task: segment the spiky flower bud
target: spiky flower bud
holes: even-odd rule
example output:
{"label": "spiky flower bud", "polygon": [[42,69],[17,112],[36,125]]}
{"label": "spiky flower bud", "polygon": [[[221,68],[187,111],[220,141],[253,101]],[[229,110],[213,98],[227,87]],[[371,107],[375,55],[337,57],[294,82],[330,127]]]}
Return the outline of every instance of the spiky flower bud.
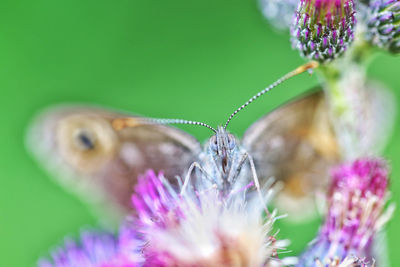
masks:
{"label": "spiky flower bud", "polygon": [[391,209],[386,213],[383,212],[385,201],[387,197],[388,175],[387,167],[384,161],[379,159],[360,159],[349,164],[345,164],[335,169],[332,175],[332,183],[328,195],[328,213],[322,228],[314,242],[302,256],[298,266],[318,266],[314,260],[317,259],[324,264],[335,261],[340,262],[349,256],[354,255],[361,257],[367,262],[373,262],[372,256],[369,250],[375,234],[389,218]]}
{"label": "spiky flower bud", "polygon": [[354,30],[356,22],[354,0],[300,0],[297,10],[295,14],[294,21],[291,31],[292,37],[292,45],[299,50],[302,56],[321,62],[326,62],[335,59],[346,51],[354,38]]}
{"label": "spiky flower bud", "polygon": [[400,53],[400,0],[375,0],[370,5],[371,14],[368,23],[368,27],[369,31],[367,36],[372,43],[377,46],[385,48],[389,51],[393,53]]}

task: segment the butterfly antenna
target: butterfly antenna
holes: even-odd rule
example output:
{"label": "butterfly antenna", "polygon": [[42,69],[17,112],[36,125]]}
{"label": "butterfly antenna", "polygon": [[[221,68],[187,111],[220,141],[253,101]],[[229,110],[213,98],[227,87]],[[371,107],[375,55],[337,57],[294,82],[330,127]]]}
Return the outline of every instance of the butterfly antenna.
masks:
{"label": "butterfly antenna", "polygon": [[216,134],[217,130],[209,125],[202,122],[186,120],[178,119],[169,119],[149,118],[127,117],[129,118],[120,118],[114,119],[112,123],[113,127],[117,130],[120,130],[125,128],[138,126],[144,124],[160,124],[164,125],[169,124],[178,124],[193,125],[197,125],[205,127],[211,129]]}
{"label": "butterfly antenna", "polygon": [[234,116],[243,109],[255,100],[261,96],[268,92],[272,89],[290,78],[291,78],[308,70],[310,70],[318,67],[319,65],[317,62],[313,61],[310,62],[305,64],[288,73],[258,93],[252,97],[246,102],[232,113],[226,122],[224,126],[224,129],[226,129],[228,125]]}

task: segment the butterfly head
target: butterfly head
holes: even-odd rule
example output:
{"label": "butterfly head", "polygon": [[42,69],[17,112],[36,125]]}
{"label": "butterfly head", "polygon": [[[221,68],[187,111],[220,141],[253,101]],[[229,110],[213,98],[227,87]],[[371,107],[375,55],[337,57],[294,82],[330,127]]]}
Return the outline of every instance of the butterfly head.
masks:
{"label": "butterfly head", "polygon": [[226,131],[224,127],[218,127],[217,132],[211,137],[209,141],[208,150],[213,159],[217,166],[219,166],[221,172],[226,175],[228,174],[230,169],[231,169],[233,156],[237,148],[237,141],[235,137],[231,134]]}
{"label": "butterfly head", "polygon": [[119,130],[128,127],[134,127],[139,122],[142,124],[177,124],[196,125],[205,127],[213,131],[214,135],[210,139],[209,143],[206,147],[206,154],[208,158],[207,162],[210,158],[214,164],[213,175],[220,177],[225,181],[236,178],[229,177],[231,168],[234,164],[233,162],[237,157],[239,151],[236,139],[232,134],[228,133],[226,129],[233,118],[242,110],[254,101],[266,93],[286,80],[301,73],[318,67],[318,62],[310,62],[299,67],[283,76],[269,86],[265,88],[252,97],[232,113],[223,126],[221,126],[216,129],[206,123],[188,120],[176,119],[139,118],[122,118],[114,120],[113,123],[114,128]]}

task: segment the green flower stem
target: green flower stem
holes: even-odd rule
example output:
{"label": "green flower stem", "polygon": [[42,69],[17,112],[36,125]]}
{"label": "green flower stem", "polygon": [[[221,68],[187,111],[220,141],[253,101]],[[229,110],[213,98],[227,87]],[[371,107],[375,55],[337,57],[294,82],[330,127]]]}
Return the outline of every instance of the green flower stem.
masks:
{"label": "green flower stem", "polygon": [[[318,75],[321,79],[326,93],[334,124],[337,132],[340,132],[340,138],[339,142],[344,156],[351,158],[357,156],[361,149],[360,139],[361,131],[360,121],[357,119],[363,108],[360,103],[355,103],[355,101],[362,101],[363,97],[368,93],[365,92],[366,76],[366,67],[373,51],[368,43],[364,41],[357,41],[344,57],[331,63],[322,65],[317,71]],[[363,38],[355,38],[359,40]],[[358,95],[358,98],[353,97]]]}
{"label": "green flower stem", "polygon": [[320,77],[322,78],[324,86],[323,87],[327,93],[330,101],[330,105],[335,116],[340,117],[348,111],[349,106],[346,100],[344,89],[338,84],[343,74],[340,69],[333,66],[334,65],[328,64],[330,65],[324,65],[319,68],[317,72]]}

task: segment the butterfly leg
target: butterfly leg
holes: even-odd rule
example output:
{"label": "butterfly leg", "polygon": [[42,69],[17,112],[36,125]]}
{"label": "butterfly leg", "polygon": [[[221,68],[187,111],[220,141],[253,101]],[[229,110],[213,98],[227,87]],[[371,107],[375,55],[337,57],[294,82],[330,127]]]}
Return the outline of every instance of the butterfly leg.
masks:
{"label": "butterfly leg", "polygon": [[184,194],[189,183],[190,179],[190,178],[192,174],[195,169],[196,168],[200,170],[205,176],[209,181],[212,181],[209,176],[208,174],[202,167],[198,162],[193,162],[190,166],[186,176],[185,179],[184,183],[181,189],[181,193],[179,194]]}
{"label": "butterfly leg", "polygon": [[244,164],[248,158],[249,155],[246,151],[242,156],[238,164],[234,175],[229,178],[228,177],[228,182],[231,183],[233,183],[235,179],[239,176],[240,171],[241,171]]}
{"label": "butterfly leg", "polygon": [[234,182],[233,181],[239,174],[242,168],[243,164],[247,161],[249,161],[250,167],[252,173],[254,184],[257,190],[260,190],[260,186],[253,159],[247,152],[244,152],[238,164],[238,166],[236,169],[235,175],[230,179],[230,182]]}
{"label": "butterfly leg", "polygon": [[[255,166],[254,161],[251,155],[246,152],[244,152],[241,160],[238,167],[242,167],[240,165],[243,165],[244,161],[248,160],[250,165],[250,169],[253,177],[254,185],[258,193],[259,197],[263,204],[265,204],[265,201],[261,192],[261,189]],[[270,215],[270,213],[265,205],[264,209],[267,215]],[[243,164],[242,162],[243,160]]]}

